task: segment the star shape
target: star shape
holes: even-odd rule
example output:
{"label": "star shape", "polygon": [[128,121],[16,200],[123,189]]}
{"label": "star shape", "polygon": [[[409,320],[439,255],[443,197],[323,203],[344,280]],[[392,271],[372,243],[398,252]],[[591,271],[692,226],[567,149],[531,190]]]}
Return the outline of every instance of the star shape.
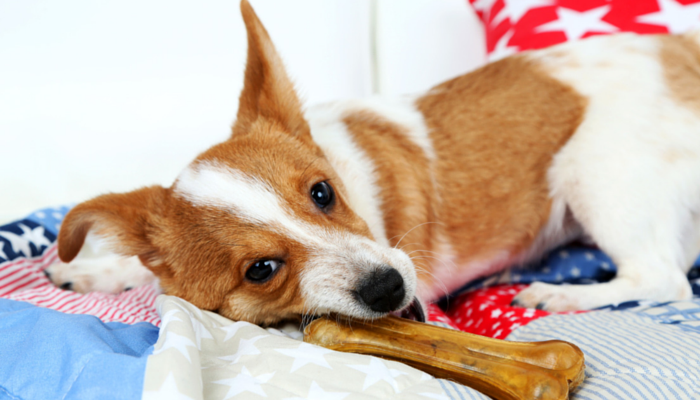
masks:
{"label": "star shape", "polygon": [[175,333],[171,331],[166,331],[166,337],[164,342],[161,348],[153,352],[153,355],[157,355],[171,348],[175,348],[177,350],[191,363],[189,352],[186,347],[196,347],[195,343],[193,343],[189,338]]}
{"label": "star shape", "polygon": [[683,33],[694,27],[700,26],[700,3],[682,5],[675,1],[671,0],[657,0],[660,10],[657,12],[641,15],[636,18],[637,22],[648,24],[665,26],[671,34]]}
{"label": "star shape", "polygon": [[477,0],[472,3],[472,7],[476,10],[484,14],[484,21],[488,21],[491,11],[493,7],[497,0]]}
{"label": "star shape", "polygon": [[325,354],[333,353],[333,351],[317,346],[302,342],[298,349],[276,349],[276,351],[283,354],[294,358],[290,373],[293,372],[308,364],[312,364],[331,369],[332,368],[325,359]]}
{"label": "star shape", "polygon": [[45,235],[45,230],[43,226],[38,226],[32,229],[28,227],[23,224],[19,224],[20,229],[22,229],[23,233],[21,236],[27,240],[32,243],[39,249],[44,245],[48,247],[52,244]]}
{"label": "star shape", "polygon": [[226,326],[219,327],[219,329],[223,330],[226,334],[224,339],[222,340],[225,342],[230,339],[233,338],[240,329],[247,326],[251,326],[252,324],[246,322],[240,321]]}
{"label": "star shape", "polygon": [[329,392],[325,391],[314,381],[312,381],[311,386],[309,392],[307,396],[303,398],[297,397],[285,399],[286,400],[341,400],[348,396],[351,393],[345,392]]}
{"label": "star shape", "polygon": [[512,37],[515,32],[511,29],[502,36],[497,42],[493,50],[489,53],[488,57],[490,62],[496,61],[509,56],[515,54],[519,52],[519,48],[516,46],[509,46],[508,43]]}
{"label": "star shape", "polygon": [[243,392],[247,391],[267,398],[267,394],[262,389],[261,385],[267,382],[274,376],[275,372],[260,375],[255,377],[249,372],[245,366],[241,369],[241,373],[232,378],[211,382],[214,383],[229,386],[229,389],[223,400],[229,399]]}
{"label": "star shape", "polygon": [[615,32],[619,30],[617,27],[601,20],[610,11],[611,5],[604,6],[580,12],[562,7],[557,8],[558,19],[539,26],[534,30],[537,32],[562,31],[569,40],[577,40],[581,38],[588,32]]}
{"label": "star shape", "polygon": [[175,309],[169,311],[164,315],[162,316],[161,320],[161,324],[160,331],[165,332],[168,325],[172,322],[178,321],[183,322],[179,317],[173,316],[181,310]]}
{"label": "star shape", "polygon": [[399,376],[408,374],[405,372],[393,369],[389,369],[384,362],[375,357],[370,357],[370,365],[347,365],[349,367],[364,373],[367,375],[363,385],[363,391],[374,384],[380,381],[384,381],[390,384],[396,393],[400,392],[398,384],[394,378]]}
{"label": "star shape", "polygon": [[211,333],[198,318],[191,318],[192,326],[195,336],[195,341],[199,350],[201,350],[201,342],[203,338],[214,339]]}
{"label": "star shape", "polygon": [[17,226],[24,232],[20,235],[7,231],[0,231],[0,236],[6,239],[10,242],[13,252],[18,253],[16,254],[23,253],[25,257],[32,257],[30,243],[36,244],[35,245],[38,250],[43,245],[50,246],[50,242],[44,235],[44,229],[41,225],[33,229],[21,223]]}
{"label": "star shape", "polygon": [[434,379],[434,377],[424,372],[423,371],[421,376],[420,381],[430,380]]}
{"label": "star shape", "polygon": [[231,355],[218,357],[219,359],[236,363],[242,357],[246,355],[256,355],[262,353],[254,345],[255,342],[263,338],[268,337],[265,335],[261,335],[248,339],[241,339],[239,343],[237,351]]}
{"label": "star shape", "polygon": [[491,23],[492,25],[496,26],[508,17],[512,25],[514,25],[528,12],[533,9],[545,7],[554,5],[553,0],[504,0],[504,7],[500,10]]}
{"label": "star shape", "polygon": [[146,400],[170,399],[175,400],[194,400],[194,399],[181,393],[177,387],[177,383],[174,377],[172,372],[170,372],[161,386],[158,390],[154,391],[144,391],[142,399]]}

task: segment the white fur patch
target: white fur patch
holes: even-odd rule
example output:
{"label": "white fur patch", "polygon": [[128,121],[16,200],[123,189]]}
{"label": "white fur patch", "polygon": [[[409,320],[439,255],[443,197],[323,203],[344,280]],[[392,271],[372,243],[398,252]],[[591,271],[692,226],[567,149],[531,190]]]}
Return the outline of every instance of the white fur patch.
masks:
{"label": "white fur patch", "polygon": [[88,293],[94,291],[117,294],[128,288],[133,288],[156,282],[157,278],[140,261],[137,257],[125,257],[115,253],[111,249],[115,246],[114,240],[100,237],[90,232],[86,237],[84,244],[76,258],[69,263],[56,263],[45,270],[50,274],[51,281],[58,286],[68,282],[72,283],[72,290],[81,293]]}
{"label": "white fur patch", "polygon": [[253,224],[269,225],[295,237],[300,241],[318,245],[322,239],[309,234],[309,228],[306,223],[291,218],[291,210],[284,206],[284,201],[271,185],[253,176],[246,175],[242,171],[211,162],[201,162],[192,165],[185,169],[179,176],[175,184],[175,192],[193,204],[228,209],[234,211],[236,216]]}
{"label": "white fur patch", "polygon": [[688,298],[690,290],[685,274],[700,250],[700,225],[697,216],[700,212],[700,114],[674,99],[667,86],[660,57],[661,43],[655,36],[622,35],[590,38],[575,44],[530,53],[529,57],[540,62],[554,77],[569,85],[588,99],[585,117],[576,132],[555,157],[548,173],[553,200],[567,205],[582,228],[618,265],[618,276],[610,283],[563,288],[543,284],[533,285],[516,297],[523,305],[532,307],[540,303],[552,311],[598,307],[606,304],[635,299],[653,299],[659,301]]}
{"label": "white fur patch", "polygon": [[296,218],[290,208],[285,206],[285,201],[268,183],[238,170],[210,162],[200,162],[189,166],[178,178],[175,185],[175,192],[194,205],[219,208],[229,210],[239,218],[258,225],[260,229],[272,229],[304,245],[311,254],[311,258],[305,266],[301,276],[302,294],[310,313],[336,312],[357,317],[378,317],[376,313],[359,304],[354,294],[358,284],[367,274],[384,265],[391,265],[403,276],[406,294],[405,307],[412,300],[416,287],[416,276],[410,259],[403,252],[340,229],[327,229]]}
{"label": "white fur patch", "polygon": [[316,106],[307,111],[306,115],[314,140],[321,148],[347,188],[351,208],[366,222],[376,241],[384,245],[388,245],[381,206],[380,193],[381,182],[377,180],[376,168],[373,161],[354,140],[343,122],[343,118],[353,112],[364,111],[374,114],[404,128],[406,137],[422,149],[431,164],[436,159],[429,132],[422,115],[416,108],[412,96],[398,99],[371,98],[360,100],[349,100]]}
{"label": "white fur patch", "polygon": [[349,207],[366,222],[375,240],[379,243],[388,246],[383,214],[381,210],[380,191],[376,176],[374,163],[362,149],[355,143],[342,120],[342,116],[345,110],[342,104],[335,103],[315,107],[308,111],[306,115],[314,140],[322,149],[324,153],[343,183],[347,190]]}

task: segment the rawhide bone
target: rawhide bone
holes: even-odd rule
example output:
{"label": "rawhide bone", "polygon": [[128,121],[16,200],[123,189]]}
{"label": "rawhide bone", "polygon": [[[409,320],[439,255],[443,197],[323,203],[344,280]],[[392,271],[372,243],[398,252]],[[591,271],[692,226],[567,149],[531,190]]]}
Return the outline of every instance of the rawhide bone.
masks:
{"label": "rawhide bone", "polygon": [[540,342],[512,342],[494,339],[391,316],[366,323],[333,316],[319,318],[307,325],[304,331],[304,341],[334,350],[371,355],[402,362],[424,371],[438,378],[453,380],[475,389],[497,400],[568,399],[569,392],[579,385],[584,379],[584,354],[575,344],[557,340]]}

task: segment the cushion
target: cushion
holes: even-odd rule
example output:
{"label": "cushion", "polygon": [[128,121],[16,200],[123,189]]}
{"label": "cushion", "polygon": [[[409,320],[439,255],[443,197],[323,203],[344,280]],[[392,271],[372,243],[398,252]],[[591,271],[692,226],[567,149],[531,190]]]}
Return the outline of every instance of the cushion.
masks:
{"label": "cushion", "polygon": [[681,33],[700,26],[700,0],[469,0],[484,25],[488,56],[490,62],[524,50],[544,48],[556,44],[582,39],[590,36],[620,32],[633,32],[641,34]]}

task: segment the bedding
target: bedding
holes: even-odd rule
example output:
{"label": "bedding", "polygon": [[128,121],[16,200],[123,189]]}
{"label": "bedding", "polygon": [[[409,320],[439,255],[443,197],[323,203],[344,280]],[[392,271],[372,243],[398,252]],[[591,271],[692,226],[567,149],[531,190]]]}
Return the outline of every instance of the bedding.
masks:
{"label": "bedding", "polygon": [[483,23],[489,62],[526,50],[538,49],[569,41],[573,41],[595,35],[623,32],[632,32],[641,34],[680,33],[700,27],[700,0],[525,0],[468,0]]}
{"label": "bedding", "polygon": [[[25,219],[0,227],[0,360],[0,399],[96,398],[195,399],[273,398],[278,399],[487,399],[482,394],[454,382],[439,380],[403,364],[362,355],[340,353],[302,343],[295,329],[265,329],[243,322],[236,322],[197,308],[181,299],[160,294],[155,286],[146,286],[116,295],[93,293],[83,295],[55,288],[41,271],[57,260],[55,242],[61,220],[69,207],[40,210]],[[615,265],[600,250],[582,245],[574,245],[553,252],[538,264],[509,270],[473,282],[430,308],[431,323],[507,340],[569,340],[582,348],[587,358],[587,378],[572,399],[616,399],[692,398],[700,395],[700,296],[689,301],[658,304],[644,301],[612,305],[596,311],[551,314],[541,310],[514,308],[509,305],[515,294],[536,279],[564,284],[608,281],[615,273]],[[688,274],[696,297],[700,292],[700,261]]]}

